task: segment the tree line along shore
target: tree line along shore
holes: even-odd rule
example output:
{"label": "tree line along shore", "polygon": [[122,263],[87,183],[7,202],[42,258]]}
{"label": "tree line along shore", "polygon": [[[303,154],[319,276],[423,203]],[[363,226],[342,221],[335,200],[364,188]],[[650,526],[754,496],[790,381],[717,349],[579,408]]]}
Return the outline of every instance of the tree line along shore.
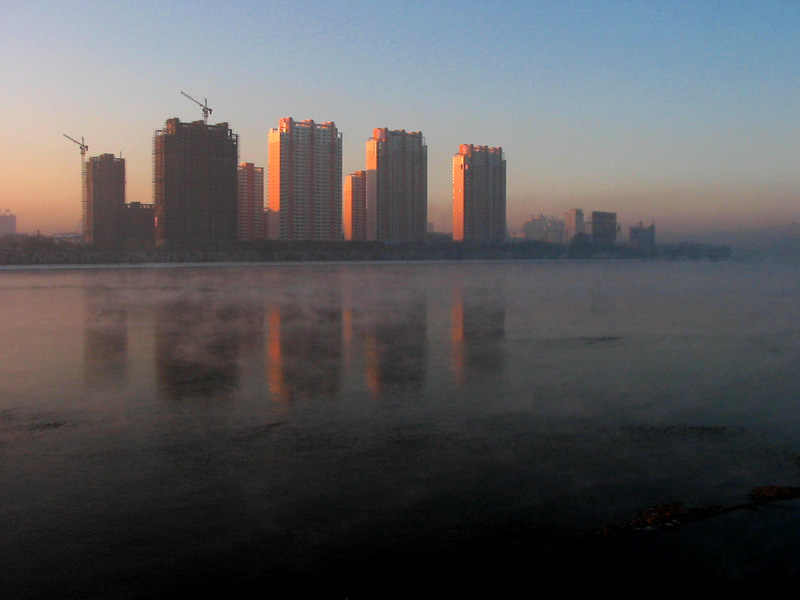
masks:
{"label": "tree line along shore", "polygon": [[696,243],[662,244],[651,251],[644,251],[622,245],[601,249],[589,244],[556,244],[538,241],[510,241],[498,243],[431,241],[422,243],[277,241],[231,242],[173,244],[165,247],[143,247],[112,250],[99,250],[90,245],[54,237],[17,235],[0,238],[0,265],[115,264],[247,262],[359,262],[384,261],[583,259],[718,259],[730,257],[731,249],[727,246]]}

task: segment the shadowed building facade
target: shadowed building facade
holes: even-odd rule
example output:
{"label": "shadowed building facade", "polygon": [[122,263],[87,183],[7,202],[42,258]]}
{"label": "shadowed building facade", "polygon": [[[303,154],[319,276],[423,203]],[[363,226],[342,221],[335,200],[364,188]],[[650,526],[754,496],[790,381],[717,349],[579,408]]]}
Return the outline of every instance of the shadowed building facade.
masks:
{"label": "shadowed building facade", "polygon": [[577,209],[572,209],[565,214],[565,234],[564,241],[569,242],[575,238],[578,234],[584,234],[584,214],[582,209],[575,208]]}
{"label": "shadowed building facade", "polygon": [[367,239],[396,242],[422,242],[426,240],[427,226],[427,147],[421,132],[409,132],[384,128],[376,128],[366,146],[366,193],[367,215]]}
{"label": "shadowed building facade", "polygon": [[462,144],[453,159],[453,241],[501,242],[506,238],[506,164],[501,147],[476,146],[469,144]]}
{"label": "shadowed building facade", "polygon": [[264,212],[264,168],[256,166],[252,163],[241,163],[238,168],[238,240],[247,240],[263,239],[266,235],[266,216]]}
{"label": "shadowed building facade", "polygon": [[155,208],[153,204],[143,204],[139,202],[132,202],[125,205],[125,218],[123,219],[124,229],[125,247],[129,248],[146,247],[154,242],[155,231],[154,227],[155,221]]}
{"label": "shadowed building facade", "polygon": [[656,249],[655,238],[655,226],[654,222],[651,226],[645,227],[641,221],[638,226],[631,226],[629,229],[629,246],[651,256],[655,253]]}
{"label": "shadowed building facade", "polygon": [[278,127],[270,130],[268,136],[268,174],[269,238],[289,240],[322,240],[333,241],[342,239],[342,138],[333,122],[316,123],[312,120],[295,121],[291,118],[281,118]]}
{"label": "shadowed building facade", "polygon": [[167,120],[164,129],[156,132],[154,139],[154,187],[156,223],[156,243],[228,241],[237,240],[237,196],[238,136],[229,129],[227,123],[209,125],[202,121],[184,123],[175,118]]}
{"label": "shadowed building facade", "polygon": [[114,248],[121,244],[124,236],[125,202],[125,160],[110,154],[89,158],[86,164],[86,217],[87,221],[84,225],[84,241],[94,244],[101,248]]}
{"label": "shadowed building facade", "polygon": [[617,224],[617,214],[612,212],[592,211],[591,216],[591,232],[593,244],[602,249],[608,249],[612,247],[616,239],[618,229]]}

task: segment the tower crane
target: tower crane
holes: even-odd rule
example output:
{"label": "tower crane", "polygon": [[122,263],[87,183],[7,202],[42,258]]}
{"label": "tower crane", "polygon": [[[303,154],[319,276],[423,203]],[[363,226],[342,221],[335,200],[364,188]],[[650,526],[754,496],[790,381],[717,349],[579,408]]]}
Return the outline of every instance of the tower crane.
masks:
{"label": "tower crane", "polygon": [[63,134],[64,137],[72,141],[77,144],[80,148],[82,160],[85,160],[85,155],[88,147],[85,143],[83,136],[80,142],[73,138],[65,134]]}
{"label": "tower crane", "polygon": [[208,107],[206,98],[202,99],[204,100],[203,104],[196,99],[182,91],[180,93],[192,101],[199,105],[202,109],[203,114],[204,118],[204,123],[207,124],[208,116],[213,112],[211,108]]}
{"label": "tower crane", "polygon": [[83,137],[79,141],[63,133],[63,136],[78,145],[81,153],[82,171],[82,232],[85,240],[90,240],[91,236],[91,223],[88,217],[87,175],[86,162],[86,153],[88,148]]}

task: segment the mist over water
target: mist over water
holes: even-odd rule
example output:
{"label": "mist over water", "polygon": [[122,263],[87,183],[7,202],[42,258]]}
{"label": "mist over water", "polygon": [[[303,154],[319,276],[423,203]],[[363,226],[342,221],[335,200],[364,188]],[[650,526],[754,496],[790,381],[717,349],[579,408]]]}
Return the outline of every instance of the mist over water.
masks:
{"label": "mist over water", "polygon": [[[553,575],[543,556],[580,557],[587,549],[628,561],[639,555],[669,557],[689,576],[703,571],[710,586],[759,577],[796,577],[798,501],[666,533],[599,542],[590,533],[629,519],[648,506],[679,501],[691,505],[736,504],[756,485],[800,485],[800,441],[793,417],[800,387],[800,288],[794,264],[759,262],[557,262],[279,265],[0,271],[0,554],[5,565],[1,597],[149,597],[181,590],[214,591],[247,584],[311,586],[337,597],[383,586],[414,585],[423,574],[442,587],[473,583],[497,589],[541,565],[540,579]],[[454,576],[481,564],[480,573],[456,582]]]}

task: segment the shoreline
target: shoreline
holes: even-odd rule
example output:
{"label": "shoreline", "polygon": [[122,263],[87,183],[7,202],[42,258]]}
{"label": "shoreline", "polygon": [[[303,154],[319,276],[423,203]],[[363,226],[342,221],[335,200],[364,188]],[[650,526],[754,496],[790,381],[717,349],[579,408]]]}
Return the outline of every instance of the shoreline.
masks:
{"label": "shoreline", "polygon": [[544,260],[714,260],[731,258],[730,247],[688,243],[663,245],[653,252],[641,251],[625,245],[602,250],[592,247],[578,247],[536,242],[489,244],[439,243],[400,244],[345,242],[258,242],[238,245],[192,246],[159,249],[101,250],[71,243],[54,241],[49,238],[33,238],[0,247],[0,268],[40,266],[132,266],[190,264],[252,264],[343,263],[438,262]]}

